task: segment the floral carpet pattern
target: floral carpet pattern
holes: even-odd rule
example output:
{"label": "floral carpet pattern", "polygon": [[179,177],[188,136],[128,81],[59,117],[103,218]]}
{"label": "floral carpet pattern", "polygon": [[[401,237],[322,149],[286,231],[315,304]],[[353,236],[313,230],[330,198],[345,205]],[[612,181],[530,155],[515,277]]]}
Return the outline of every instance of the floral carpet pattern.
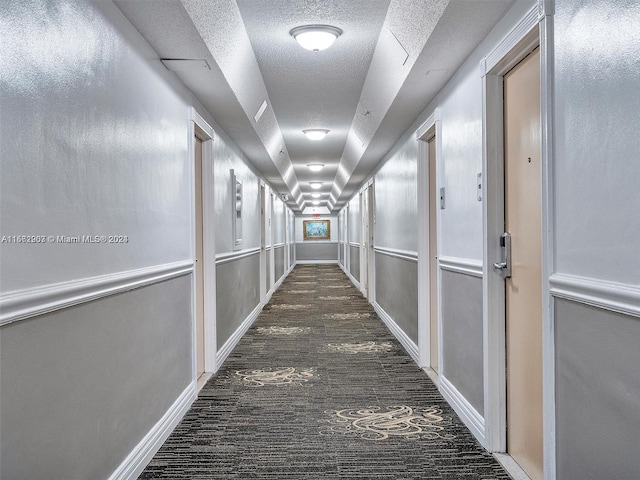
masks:
{"label": "floral carpet pattern", "polygon": [[293,270],[217,373],[204,386],[192,407],[143,472],[139,479],[208,480],[392,479],[397,480],[493,480],[510,478],[493,457],[482,448],[459,419],[424,372],[416,365],[339,268],[334,265],[303,265]]}

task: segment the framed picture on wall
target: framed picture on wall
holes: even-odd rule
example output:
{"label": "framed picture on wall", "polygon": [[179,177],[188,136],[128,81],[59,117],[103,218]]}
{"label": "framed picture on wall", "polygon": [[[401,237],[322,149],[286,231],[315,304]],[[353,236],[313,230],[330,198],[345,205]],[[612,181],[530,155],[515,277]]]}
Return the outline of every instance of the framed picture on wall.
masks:
{"label": "framed picture on wall", "polygon": [[329,240],[331,236],[330,227],[330,220],[303,220],[303,232],[304,240]]}

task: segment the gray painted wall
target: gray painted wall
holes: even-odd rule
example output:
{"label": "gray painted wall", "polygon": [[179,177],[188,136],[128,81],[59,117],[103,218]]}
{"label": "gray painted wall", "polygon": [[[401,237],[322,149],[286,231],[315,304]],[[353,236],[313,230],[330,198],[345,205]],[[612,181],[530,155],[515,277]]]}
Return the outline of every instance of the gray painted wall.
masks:
{"label": "gray painted wall", "polygon": [[376,276],[376,301],[414,343],[417,343],[418,333],[418,263],[390,256],[376,252],[375,262]]}
{"label": "gray painted wall", "polygon": [[235,203],[235,192],[232,198],[230,169],[233,169],[238,180],[242,182],[243,187],[242,224],[242,233],[243,239],[240,249],[260,247],[260,217],[259,178],[248,165],[248,161],[231,141],[217,132],[213,143],[214,173],[215,241],[217,254],[228,253],[234,250],[232,226],[232,202]]}
{"label": "gray painted wall", "polygon": [[129,453],[164,414],[192,380],[191,275],[171,280],[7,325],[1,328],[0,346],[2,370],[0,380],[0,394],[2,434],[1,479],[89,479],[108,478]]}
{"label": "gray painted wall", "polygon": [[334,215],[324,215],[319,218],[321,220],[329,220],[330,224],[330,240],[304,240],[304,220],[314,220],[313,216],[309,215],[300,215],[295,217],[295,235],[297,260],[304,261],[312,261],[316,260],[331,261],[337,261],[337,245],[339,229],[338,221],[338,217]]}
{"label": "gray painted wall", "polygon": [[349,201],[348,206],[348,219],[347,223],[348,235],[347,241],[350,242],[359,243],[361,234],[361,224],[360,211],[359,194],[355,193],[357,194]]}
{"label": "gray painted wall", "polygon": [[277,244],[285,243],[285,239],[286,235],[285,231],[286,227],[286,223],[285,208],[284,203],[278,195],[274,199],[273,223],[274,227],[274,243]]}
{"label": "gray painted wall", "polygon": [[315,260],[330,261],[337,261],[338,249],[338,243],[334,242],[306,242],[304,243],[296,243],[295,247],[296,249],[296,257],[298,261],[311,261]]}
{"label": "gray painted wall", "polygon": [[281,246],[274,249],[275,265],[275,275],[276,283],[284,275],[285,269],[285,247]]}
{"label": "gray painted wall", "polygon": [[266,254],[266,258],[265,265],[266,266],[265,271],[263,274],[265,277],[265,281],[266,289],[267,293],[271,288],[271,259],[270,250],[267,250]]}
{"label": "gray painted wall", "polygon": [[[609,287],[617,284],[631,292],[631,303],[637,306],[640,295],[640,260],[638,239],[640,235],[638,180],[640,173],[638,154],[640,147],[640,102],[638,50],[640,46],[640,7],[636,0],[564,0],[555,2],[554,31],[554,103],[553,214],[555,272],[585,279]],[[557,299],[555,305],[557,460],[557,478],[606,479],[640,479],[640,319]],[[591,32],[587,37],[579,32]]]}
{"label": "gray painted wall", "polygon": [[360,280],[360,248],[355,246],[349,246],[349,270],[352,276],[358,281]]}
{"label": "gray painted wall", "polygon": [[[216,133],[214,141],[214,168],[215,242],[217,254],[230,253],[234,250],[232,226],[232,201],[235,202],[235,192],[232,197],[230,170],[233,169],[236,176],[243,184],[242,229],[242,244],[237,248],[241,250],[260,246],[260,212],[259,179],[246,162],[245,158],[231,141]],[[218,347],[222,346],[260,302],[259,291],[259,255],[246,258],[217,265],[216,270],[216,326]],[[255,275],[246,277],[240,283],[239,278],[240,273]]]}
{"label": "gray painted wall", "polygon": [[[640,45],[640,8],[636,0],[564,0],[557,3],[555,18],[555,115],[556,134],[554,138],[555,160],[554,164],[555,230],[557,237],[557,270],[568,274],[617,282],[640,287],[640,256],[638,249],[640,222],[628,220],[637,217],[640,200],[637,183],[640,173],[639,150],[640,102],[638,49]],[[586,38],[578,34],[582,31],[594,32]]]}
{"label": "gray painted wall", "polygon": [[[8,235],[127,235],[127,244],[91,244],[1,245],[0,293],[19,290],[32,299],[38,287],[193,259],[191,232],[192,159],[188,156],[189,107],[196,104],[175,76],[157,61],[157,56],[111,2],[45,2],[25,0],[2,10],[0,151],[0,233]],[[13,323],[1,328],[0,420],[2,424],[1,460],[3,479],[108,478],[165,413],[192,380],[191,280],[188,276]]]}
{"label": "gray painted wall", "polygon": [[219,349],[225,343],[260,302],[260,254],[256,254],[233,261],[217,265],[216,277],[217,285],[217,343]]}
{"label": "gray painted wall", "polygon": [[556,349],[556,394],[558,479],[598,480],[603,478],[621,480],[640,478],[640,377],[637,372],[640,367],[640,350],[638,342],[640,335],[640,319],[565,300],[555,300]]}
{"label": "gray painted wall", "polygon": [[[0,277],[3,292],[12,291],[183,260],[191,258],[190,233],[190,188],[191,162],[187,161],[187,130],[190,95],[176,84],[175,77],[160,64],[144,61],[156,55],[139,37],[117,8],[111,3],[70,2],[66,3],[26,1],[3,7],[2,22],[0,97],[3,115],[0,124],[0,188],[1,196],[0,224],[4,235],[128,235],[127,244],[64,244],[51,242],[35,245],[3,243]],[[25,42],[25,29],[29,29],[29,42]]]}
{"label": "gray painted wall", "polygon": [[443,364],[441,368],[441,374],[450,381],[478,412],[483,416],[484,408],[483,365],[483,324],[482,279],[475,277],[443,270],[441,287],[442,299],[442,332]]}
{"label": "gray painted wall", "polygon": [[[230,187],[230,170],[233,169],[236,176],[243,184],[243,241],[240,250],[259,247],[261,240],[260,178],[244,155],[232,141],[221,131],[216,131],[214,146],[214,177],[216,254],[228,254],[234,251],[231,227],[233,197]],[[271,287],[270,269],[271,265],[270,250],[267,248],[265,272],[260,272],[259,254],[223,263],[217,265],[216,277],[217,297],[217,340],[218,348],[222,346],[260,303],[260,282],[261,274],[265,279],[268,292]],[[287,218],[291,213],[278,196],[274,194],[272,215],[272,191],[271,186],[265,185],[265,197],[266,246],[285,242],[285,233]],[[277,281],[284,273],[284,247],[274,248],[274,267]]]}
{"label": "gray painted wall", "polygon": [[418,250],[417,235],[417,176],[418,142],[412,137],[397,145],[394,152],[391,156],[375,175],[375,212],[376,222],[374,226],[375,246],[393,248],[415,252]]}

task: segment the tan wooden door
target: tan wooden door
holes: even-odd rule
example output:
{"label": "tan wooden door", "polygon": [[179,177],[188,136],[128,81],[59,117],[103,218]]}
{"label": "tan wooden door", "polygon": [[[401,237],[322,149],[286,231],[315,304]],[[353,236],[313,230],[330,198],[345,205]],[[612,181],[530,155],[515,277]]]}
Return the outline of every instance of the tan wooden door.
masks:
{"label": "tan wooden door", "polygon": [[542,358],[542,340],[541,213],[541,130],[540,107],[540,58],[538,48],[504,76],[505,177],[505,229],[512,235],[512,277],[506,280],[507,389],[507,444],[509,453],[533,480],[543,479]]}
{"label": "tan wooden door", "polygon": [[438,331],[437,288],[438,273],[437,246],[437,212],[436,191],[437,187],[436,176],[436,145],[435,136],[428,140],[428,163],[429,187],[428,191],[429,199],[429,281],[430,289],[429,293],[430,315],[430,364],[432,369],[437,372],[438,368]]}
{"label": "tan wooden door", "polygon": [[196,377],[199,378],[204,371],[204,284],[203,239],[203,204],[202,181],[202,140],[196,137],[195,140],[195,198],[196,216],[195,220],[196,258],[195,272],[196,278],[196,343],[197,367]]}

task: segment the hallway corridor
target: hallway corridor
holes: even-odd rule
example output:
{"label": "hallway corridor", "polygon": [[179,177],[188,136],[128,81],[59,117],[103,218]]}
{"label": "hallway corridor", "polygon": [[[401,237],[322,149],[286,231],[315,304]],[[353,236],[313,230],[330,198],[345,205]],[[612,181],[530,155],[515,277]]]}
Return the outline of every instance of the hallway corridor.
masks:
{"label": "hallway corridor", "polygon": [[453,479],[509,479],[508,475],[490,455],[482,449],[442,397],[424,372],[419,369],[377,317],[373,310],[336,265],[306,265],[296,267],[279,288],[261,314],[216,375],[204,386],[193,406],[142,474],[140,479]]}

